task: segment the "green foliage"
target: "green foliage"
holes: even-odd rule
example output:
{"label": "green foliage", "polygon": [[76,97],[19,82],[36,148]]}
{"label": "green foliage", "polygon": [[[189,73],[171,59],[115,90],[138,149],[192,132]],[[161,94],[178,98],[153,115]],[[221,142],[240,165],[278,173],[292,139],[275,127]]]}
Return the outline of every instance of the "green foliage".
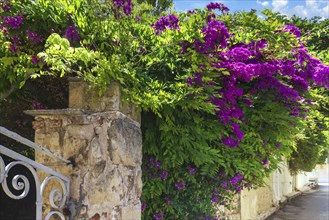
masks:
{"label": "green foliage", "polygon": [[[135,9],[129,17],[124,14],[121,8],[115,10],[113,1],[91,0],[61,0],[57,1],[44,0],[40,1],[13,1],[11,13],[22,13],[27,18],[20,30],[12,30],[8,36],[1,33],[0,92],[7,90],[16,84],[22,86],[28,78],[51,76],[56,77],[79,77],[90,83],[101,94],[111,82],[117,82],[121,84],[126,101],[134,103],[142,112],[143,148],[143,177],[144,185],[142,199],[147,205],[143,215],[143,219],[151,219],[157,213],[165,212],[165,219],[203,219],[207,216],[215,216],[214,204],[229,205],[233,195],[242,189],[263,185],[266,177],[277,168],[283,157],[290,157],[293,164],[304,164],[310,152],[318,160],[325,151],[323,147],[328,141],[328,120],[328,91],[318,88],[301,94],[303,98],[313,98],[315,104],[310,107],[301,101],[298,111],[308,108],[310,116],[305,119],[290,115],[289,104],[286,100],[279,100],[274,90],[259,92],[252,91],[259,82],[256,75],[249,81],[240,80],[236,88],[244,91],[243,96],[236,98],[236,107],[244,111],[243,120],[238,117],[230,119],[243,130],[244,136],[237,148],[225,146],[222,139],[232,133],[231,125],[220,121],[217,114],[221,109],[212,103],[211,99],[222,98],[220,91],[229,87],[223,82],[234,73],[224,68],[217,68],[216,64],[220,63],[218,55],[226,50],[218,46],[210,52],[200,53],[192,47],[197,39],[204,43],[205,33],[201,30],[208,25],[207,19],[211,12],[199,9],[195,14],[181,13],[174,13],[179,19],[179,30],[166,27],[164,31],[157,33],[151,25],[156,23],[160,16],[160,11],[168,7],[171,1],[158,1],[162,7],[154,9],[154,0],[152,5],[135,3]],[[227,40],[228,47],[266,40],[267,47],[259,50],[263,62],[294,59],[293,54],[299,44],[296,36],[282,29],[286,19],[265,9],[266,19],[259,19],[254,11],[231,14],[225,12],[215,18],[223,22],[231,35]],[[43,42],[37,46],[28,41],[26,34],[28,28],[43,34]],[[12,38],[15,34],[19,35],[24,43],[20,45],[18,52],[13,53],[10,49]],[[69,26],[76,28],[82,40],[72,41],[66,35],[66,31]],[[202,71],[202,86],[187,83],[198,71]],[[278,74],[277,81],[292,89],[289,77]],[[181,52],[183,42],[190,46],[185,52]],[[38,54],[39,63],[33,63],[31,58]],[[246,105],[244,101],[252,99],[252,105]],[[307,163],[306,170],[315,165]],[[322,48],[323,44],[318,44],[313,48]],[[310,147],[310,142],[316,144],[315,148]],[[300,169],[300,165],[296,165],[296,170]]]}
{"label": "green foliage", "polygon": [[307,128],[304,132],[305,137],[297,142],[297,147],[291,155],[289,162],[289,166],[292,173],[297,173],[300,171],[307,171],[309,172],[313,170],[317,164],[321,164],[324,163],[329,154],[329,132],[328,134],[329,126],[329,100],[328,91],[321,89],[317,89],[312,91],[312,95],[314,103],[312,107],[308,110],[310,111],[309,115],[306,119]]}
{"label": "green foliage", "polygon": [[[300,171],[310,171],[315,168],[316,164],[322,164],[329,155],[329,138],[328,134],[329,126],[328,128],[329,114],[329,95],[328,90],[320,89],[312,90],[310,100],[311,98],[314,102],[311,108],[309,108],[309,115],[306,119],[307,128],[304,131],[304,137],[298,141],[297,145],[290,157],[289,164],[290,168],[293,173],[297,173]],[[302,34],[302,39],[310,52],[314,57],[318,57],[324,63],[329,64],[329,19],[322,19],[319,17],[314,17],[310,19],[301,18],[294,16],[290,18],[277,14],[273,14],[277,19],[287,24],[293,24],[301,30]]]}

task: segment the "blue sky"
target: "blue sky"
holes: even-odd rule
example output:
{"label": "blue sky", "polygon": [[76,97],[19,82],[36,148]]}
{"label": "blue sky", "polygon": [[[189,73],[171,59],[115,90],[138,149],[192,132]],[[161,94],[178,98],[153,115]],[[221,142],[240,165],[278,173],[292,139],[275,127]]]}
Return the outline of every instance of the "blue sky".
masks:
{"label": "blue sky", "polygon": [[249,11],[252,9],[257,9],[255,10],[260,11],[265,8],[270,8],[276,11],[289,16],[296,15],[301,17],[305,17],[309,18],[315,16],[319,16],[325,18],[329,18],[329,0],[225,0],[221,1],[201,0],[174,0],[174,8],[180,11],[185,11],[190,9],[199,8],[203,8],[211,2],[220,2],[230,8],[231,12],[240,11],[244,10]]}

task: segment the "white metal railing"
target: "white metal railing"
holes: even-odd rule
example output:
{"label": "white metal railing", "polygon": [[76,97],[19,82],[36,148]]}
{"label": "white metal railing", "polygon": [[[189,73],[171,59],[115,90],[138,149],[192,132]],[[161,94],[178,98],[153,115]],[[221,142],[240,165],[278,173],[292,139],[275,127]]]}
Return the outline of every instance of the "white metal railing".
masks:
{"label": "white metal railing", "polygon": [[[63,213],[63,209],[66,204],[69,197],[70,182],[69,178],[47,167],[32,160],[9,149],[1,145],[0,146],[0,183],[6,195],[13,199],[19,200],[24,198],[28,195],[30,188],[30,183],[27,177],[23,175],[15,175],[11,180],[11,185],[14,190],[21,191],[19,195],[13,193],[8,186],[8,182],[10,182],[8,175],[11,169],[17,165],[25,166],[32,174],[35,182],[36,192],[36,220],[42,220],[43,214],[45,215],[44,220],[48,220],[53,216],[58,216],[60,219],[65,220],[65,217]],[[29,140],[19,135],[0,126],[0,133],[5,135],[30,147],[36,150],[44,153],[63,162],[63,166],[66,165],[71,162],[53,153],[44,147],[40,146]],[[49,195],[49,202],[52,209],[49,213],[44,213],[42,212],[43,196],[44,190],[50,180],[56,181],[61,185],[60,189],[53,189]],[[15,160],[7,164],[6,165],[1,155],[5,155]],[[47,177],[41,181],[37,171],[42,171],[47,173]]]}
{"label": "white metal railing", "polygon": [[44,153],[51,157],[56,158],[61,161],[70,164],[68,163],[72,163],[70,161],[63,158],[52,152],[48,149],[37,144],[21,136],[14,132],[10,131],[7,129],[1,126],[0,127],[0,133],[23,144],[36,150]]}

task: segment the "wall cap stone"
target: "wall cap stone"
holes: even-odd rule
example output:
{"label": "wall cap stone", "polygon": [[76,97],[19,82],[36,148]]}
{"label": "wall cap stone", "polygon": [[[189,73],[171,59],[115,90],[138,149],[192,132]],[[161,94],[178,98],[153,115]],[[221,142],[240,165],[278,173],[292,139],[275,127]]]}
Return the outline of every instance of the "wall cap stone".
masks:
{"label": "wall cap stone", "polygon": [[34,117],[37,116],[49,116],[56,115],[54,116],[63,115],[77,115],[77,116],[90,114],[90,112],[86,110],[82,109],[66,108],[68,109],[50,109],[32,110],[28,110],[22,111],[26,114]]}
{"label": "wall cap stone", "polygon": [[51,116],[95,116],[99,116],[105,118],[111,117],[112,118],[117,119],[119,118],[129,120],[130,122],[131,123],[140,128],[140,123],[129,117],[125,114],[119,111],[113,111],[99,112],[93,113],[89,111],[84,109],[68,108],[66,109],[50,109],[32,110],[28,110],[22,111],[26,114],[34,117]]}

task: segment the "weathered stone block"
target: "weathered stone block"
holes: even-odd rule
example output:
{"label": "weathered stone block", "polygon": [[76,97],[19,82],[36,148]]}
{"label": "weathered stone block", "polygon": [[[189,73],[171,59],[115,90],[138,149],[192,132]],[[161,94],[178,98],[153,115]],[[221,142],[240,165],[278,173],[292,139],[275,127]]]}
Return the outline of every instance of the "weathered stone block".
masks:
{"label": "weathered stone block", "polygon": [[94,126],[91,124],[87,124],[89,125],[70,125],[66,127],[66,136],[65,138],[73,137],[81,139],[86,139],[88,142],[91,141],[94,136]]}
{"label": "weathered stone block", "polygon": [[39,116],[37,110],[29,113],[39,119],[36,123],[36,142],[67,159],[71,158],[74,163],[70,165],[56,163],[56,159],[50,159],[37,153],[38,161],[69,177],[71,182],[70,189],[70,201],[68,205],[71,214],[69,219],[97,220],[111,220],[114,211],[116,220],[141,219],[140,200],[142,185],[141,177],[142,145],[140,124],[116,110],[123,109],[132,114],[136,113],[135,109],[123,104],[120,97],[120,88],[117,84],[108,89],[113,97],[100,98],[100,102],[94,97],[79,97],[85,94],[82,90],[88,91],[88,87],[76,88],[76,98],[72,93],[73,107],[85,107],[93,111],[107,111],[88,114],[83,110],[76,109],[54,110],[41,110]]}
{"label": "weathered stone block", "polygon": [[109,85],[107,90],[99,97],[98,91],[90,89],[90,84],[86,82],[79,80],[71,80],[69,84],[69,108],[84,109],[93,112],[119,111],[120,111],[132,119],[140,123],[141,119],[140,117],[140,113],[134,105],[124,102],[121,91],[121,86],[117,83],[113,83]]}
{"label": "weathered stone block", "polygon": [[141,219],[141,211],[140,211],[141,209],[140,204],[139,206],[129,207],[123,207],[122,210],[122,220],[136,220]]}
{"label": "weathered stone block", "polygon": [[64,144],[63,148],[65,149],[64,152],[64,157],[67,158],[73,157],[73,158],[77,159],[80,153],[85,151],[88,145],[88,140],[84,139],[81,139],[77,137],[66,137],[64,140]]}
{"label": "weathered stone block", "polygon": [[90,84],[86,82],[78,80],[79,81],[71,81],[69,84],[69,108],[79,108],[89,110],[93,112],[101,112],[113,110],[120,110],[120,101],[121,95],[120,88],[119,84],[115,83],[111,84],[102,96],[99,96],[97,91],[89,89]]}
{"label": "weathered stone block", "polygon": [[141,165],[142,153],[142,147],[141,132],[139,127],[135,126],[135,124],[130,122],[132,121],[127,118],[117,118],[112,121],[108,129],[108,134],[110,142],[110,149],[109,149],[112,161],[115,164],[122,164],[126,166],[131,166],[135,167]]}

